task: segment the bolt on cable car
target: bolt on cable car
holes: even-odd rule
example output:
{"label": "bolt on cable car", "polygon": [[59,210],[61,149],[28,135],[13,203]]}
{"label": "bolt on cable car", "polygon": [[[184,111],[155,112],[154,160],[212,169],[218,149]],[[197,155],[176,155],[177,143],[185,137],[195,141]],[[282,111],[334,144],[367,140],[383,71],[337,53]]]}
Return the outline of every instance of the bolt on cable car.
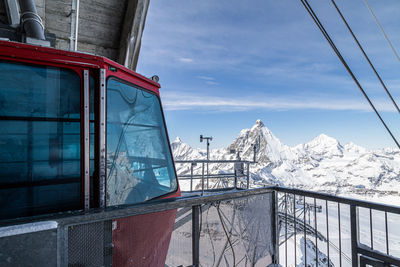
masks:
{"label": "bolt on cable car", "polygon": [[[41,231],[54,229],[58,235],[60,230],[49,222],[54,217],[68,217],[74,214],[127,206],[153,200],[180,196],[180,192],[170,146],[159,94],[160,86],[156,79],[149,79],[105,57],[56,49],[42,46],[44,38],[33,1],[19,1],[26,34],[24,38],[38,45],[29,44],[5,40],[0,41],[0,224],[0,262],[18,266],[46,266],[63,265],[57,257],[51,258],[46,252],[46,248],[59,245],[61,241],[40,237]],[[108,250],[99,259],[98,266],[164,266],[170,238],[175,219],[176,209],[161,212],[115,219],[97,227],[102,234],[100,240]],[[68,266],[86,266],[69,256]],[[82,246],[95,244],[94,239],[86,244],[82,242]],[[94,233],[91,238],[99,238]],[[11,233],[24,233],[15,236]],[[24,251],[21,256],[21,245]]]}

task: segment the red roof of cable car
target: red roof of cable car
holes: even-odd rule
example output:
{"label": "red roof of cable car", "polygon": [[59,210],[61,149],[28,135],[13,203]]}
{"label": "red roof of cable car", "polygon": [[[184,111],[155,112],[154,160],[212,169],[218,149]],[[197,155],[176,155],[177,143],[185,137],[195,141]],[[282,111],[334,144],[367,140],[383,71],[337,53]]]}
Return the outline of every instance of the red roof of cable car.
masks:
{"label": "red roof of cable car", "polygon": [[94,55],[89,53],[75,52],[27,44],[0,40],[0,59],[12,58],[27,62],[37,63],[38,61],[49,64],[59,64],[83,67],[99,69],[102,68],[106,68],[110,66],[114,67],[118,70],[124,72],[156,87],[160,88],[159,84],[146,77],[135,72],[105,57]]}

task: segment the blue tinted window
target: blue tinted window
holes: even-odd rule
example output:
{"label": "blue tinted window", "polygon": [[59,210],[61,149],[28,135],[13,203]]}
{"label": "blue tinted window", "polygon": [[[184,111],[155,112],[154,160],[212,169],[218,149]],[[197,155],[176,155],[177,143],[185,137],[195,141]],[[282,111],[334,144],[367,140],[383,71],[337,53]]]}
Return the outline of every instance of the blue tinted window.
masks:
{"label": "blue tinted window", "polygon": [[159,100],[156,95],[113,79],[109,79],[107,86],[107,201],[108,206],[136,203],[164,195],[177,189],[176,178]]}
{"label": "blue tinted window", "polygon": [[44,67],[4,62],[0,62],[0,219],[20,217],[80,208],[80,178],[81,174],[80,149],[80,79],[78,75],[71,71],[53,67]]}

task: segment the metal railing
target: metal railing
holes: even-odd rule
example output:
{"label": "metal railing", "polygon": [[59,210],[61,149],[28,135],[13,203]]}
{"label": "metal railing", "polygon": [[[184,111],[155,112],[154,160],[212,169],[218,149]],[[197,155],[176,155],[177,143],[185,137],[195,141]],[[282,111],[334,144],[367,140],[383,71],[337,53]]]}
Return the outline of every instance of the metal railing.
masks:
{"label": "metal railing", "polygon": [[[393,206],[340,197],[328,194],[278,187],[261,188],[229,191],[202,196],[201,195],[153,201],[142,204],[76,213],[39,217],[34,223],[34,227],[26,227],[13,226],[0,228],[0,257],[14,255],[20,261],[15,265],[26,263],[38,263],[43,258],[44,266],[67,266],[73,264],[111,266],[113,252],[111,235],[113,226],[113,220],[147,214],[176,210],[177,212],[166,262],[167,266],[253,266],[257,263],[266,266],[272,263],[284,266],[400,266],[400,232],[397,225],[400,221],[400,208]],[[93,244],[99,242],[96,246],[81,244]],[[35,244],[35,248],[31,248],[29,244]]]}
{"label": "metal railing", "polygon": [[[399,249],[400,234],[394,229],[389,230],[389,216],[393,217],[392,222],[400,223],[400,207],[334,196],[332,195],[288,188],[274,187],[277,193],[278,211],[277,210],[280,245],[280,252],[279,263],[283,266],[297,265],[300,259],[305,266],[400,266]],[[391,251],[390,244],[397,244],[396,251]],[[369,237],[365,238],[367,232],[369,232]],[[382,216],[372,216],[377,213]],[[398,221],[394,219],[397,215]]]}
{"label": "metal railing", "polygon": [[[10,226],[0,227],[0,266],[3,260],[11,261],[17,266],[80,266],[112,266],[114,258],[112,254],[116,252],[112,242],[114,220],[125,218],[132,218],[146,214],[157,214],[168,211],[178,211],[173,228],[172,239],[166,261],[167,266],[208,266],[209,257],[205,251],[209,248],[210,242],[219,255],[215,255],[215,263],[227,262],[228,266],[252,266],[263,257],[274,259],[276,253],[268,246],[276,242],[272,240],[273,232],[271,226],[275,227],[274,217],[272,212],[273,208],[274,191],[267,188],[234,191],[220,193],[204,196],[197,195],[185,197],[151,201],[140,204],[122,207],[118,207],[66,214],[41,216],[33,221],[28,219],[13,221]],[[189,251],[177,258],[175,253],[180,254],[182,246]],[[265,248],[260,252],[253,244],[260,244]],[[249,211],[252,215],[255,207],[258,211],[256,216],[248,216]],[[189,240],[190,246],[178,244]],[[264,232],[264,238],[259,241],[258,237]],[[170,264],[177,261],[176,265]]]}
{"label": "metal railing", "polygon": [[[250,164],[256,163],[251,161],[233,160],[176,160],[174,164],[189,165],[190,163],[190,169],[188,168],[185,172],[177,174],[180,181],[190,180],[190,184],[188,189],[181,187],[181,191],[186,192],[201,191],[201,192],[213,190],[233,188],[238,189],[250,188]],[[207,173],[209,166],[214,164],[219,164],[232,165],[231,172],[221,173]]]}

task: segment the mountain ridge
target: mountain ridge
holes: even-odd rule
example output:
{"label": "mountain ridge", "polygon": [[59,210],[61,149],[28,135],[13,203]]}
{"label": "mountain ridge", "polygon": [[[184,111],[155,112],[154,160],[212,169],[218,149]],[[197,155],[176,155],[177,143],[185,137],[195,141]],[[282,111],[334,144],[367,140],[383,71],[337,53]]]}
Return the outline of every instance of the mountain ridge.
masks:
{"label": "mountain ridge", "polygon": [[[250,169],[251,179],[254,184],[260,181],[264,184],[272,184],[337,193],[343,191],[367,194],[369,192],[396,193],[395,189],[400,187],[400,150],[389,148],[374,150],[369,150],[351,142],[343,145],[336,139],[325,134],[320,134],[307,143],[291,147],[281,142],[261,120],[257,120],[251,128],[243,129],[231,144],[226,148],[210,150],[210,159],[235,159],[237,155],[228,153],[233,149],[240,152],[241,159],[248,160],[253,160],[253,145],[259,143],[257,158],[258,163],[252,165]],[[194,149],[180,139],[176,139],[171,144],[175,160],[183,160],[206,159],[205,151],[198,149]],[[210,172],[229,172],[233,167],[226,164],[215,164],[211,167]],[[187,169],[177,166],[177,173],[187,173]]]}

